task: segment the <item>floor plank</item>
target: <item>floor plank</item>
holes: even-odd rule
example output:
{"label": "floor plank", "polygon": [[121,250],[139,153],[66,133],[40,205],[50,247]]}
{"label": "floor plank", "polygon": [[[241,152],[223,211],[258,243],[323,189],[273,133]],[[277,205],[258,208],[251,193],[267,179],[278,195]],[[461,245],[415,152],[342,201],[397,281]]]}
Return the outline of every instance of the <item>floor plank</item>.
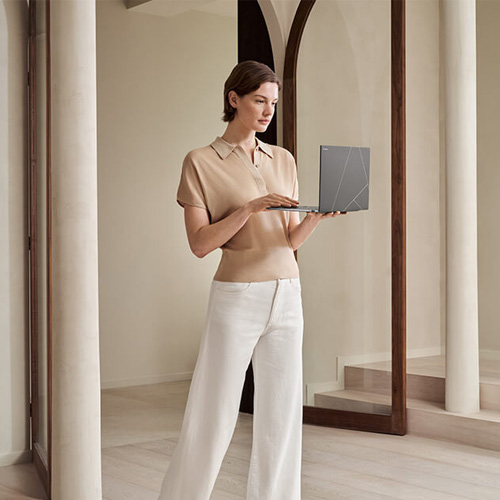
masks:
{"label": "floor plank", "polygon": [[34,464],[28,463],[4,467],[0,467],[0,500],[13,499],[19,500],[24,499],[29,499],[46,500],[47,498],[42,484],[37,475]]}

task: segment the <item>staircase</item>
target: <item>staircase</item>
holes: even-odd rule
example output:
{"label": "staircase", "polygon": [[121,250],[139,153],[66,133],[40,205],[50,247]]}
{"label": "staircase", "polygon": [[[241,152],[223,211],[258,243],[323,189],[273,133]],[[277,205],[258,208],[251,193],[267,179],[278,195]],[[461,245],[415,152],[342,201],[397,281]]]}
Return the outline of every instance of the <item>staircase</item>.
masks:
{"label": "staircase", "polygon": [[[500,451],[500,362],[484,360],[480,361],[480,382],[481,412],[466,415],[444,411],[445,393],[445,360],[443,355],[430,357],[407,359],[407,384],[408,434],[469,445],[492,450]],[[370,413],[391,414],[391,369],[390,362],[378,362],[345,367],[345,390],[315,393],[315,406]]]}

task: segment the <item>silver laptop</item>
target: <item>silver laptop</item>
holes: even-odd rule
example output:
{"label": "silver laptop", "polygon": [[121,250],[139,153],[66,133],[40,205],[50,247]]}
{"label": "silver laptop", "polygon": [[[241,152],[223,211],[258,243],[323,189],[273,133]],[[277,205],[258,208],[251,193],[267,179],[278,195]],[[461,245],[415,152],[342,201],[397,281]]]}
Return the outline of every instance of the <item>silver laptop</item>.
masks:
{"label": "silver laptop", "polygon": [[370,149],[366,147],[335,146],[321,145],[320,152],[319,206],[277,207],[268,207],[269,210],[279,210],[326,213],[339,211],[344,212],[367,210],[369,202],[369,181]]}

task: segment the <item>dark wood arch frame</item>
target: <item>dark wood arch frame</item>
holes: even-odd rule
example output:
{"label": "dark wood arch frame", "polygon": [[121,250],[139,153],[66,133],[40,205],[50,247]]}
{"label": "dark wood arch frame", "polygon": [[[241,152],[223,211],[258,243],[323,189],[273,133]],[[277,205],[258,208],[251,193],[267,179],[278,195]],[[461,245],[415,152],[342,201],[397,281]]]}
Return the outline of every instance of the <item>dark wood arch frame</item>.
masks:
{"label": "dark wood arch frame", "polygon": [[[32,436],[32,459],[49,498],[51,498],[52,431],[52,270],[51,171],[51,73],[50,50],[50,0],[44,0],[46,11],[46,168],[46,186],[38,186],[37,179],[38,164],[37,143],[37,119],[36,96],[37,91],[36,13],[40,0],[30,0],[28,8],[28,76],[29,142],[29,221],[28,254],[30,274],[30,324],[31,396],[30,409]],[[47,454],[39,444],[39,362],[38,341],[39,337],[38,324],[38,277],[39,279],[37,224],[39,215],[45,215],[47,231],[46,237],[47,269],[47,395]],[[45,214],[39,214],[37,208],[37,197],[39,189],[46,188],[47,209]]]}
{"label": "dark wood arch frame", "polygon": [[[304,406],[304,423],[319,425],[402,435],[406,433],[406,124],[405,90],[406,84],[405,59],[405,0],[391,0],[391,219],[392,293],[392,410],[391,415],[380,415]],[[316,0],[301,0],[295,15],[286,49],[283,89],[283,145],[297,158],[297,104],[296,81],[297,63],[301,38],[308,18]]]}

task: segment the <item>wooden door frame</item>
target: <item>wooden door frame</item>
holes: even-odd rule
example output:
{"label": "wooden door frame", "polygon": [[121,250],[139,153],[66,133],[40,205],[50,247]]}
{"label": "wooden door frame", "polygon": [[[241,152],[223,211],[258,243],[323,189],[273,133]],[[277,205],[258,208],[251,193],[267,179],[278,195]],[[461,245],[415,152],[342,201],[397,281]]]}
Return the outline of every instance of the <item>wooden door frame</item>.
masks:
{"label": "wooden door frame", "polygon": [[[29,131],[28,135],[29,145],[29,225],[28,250],[30,285],[29,318],[30,316],[31,396],[30,409],[32,436],[32,459],[49,498],[51,497],[52,429],[52,247],[51,200],[51,96],[50,50],[50,0],[45,0],[46,8],[46,152],[46,186],[47,210],[45,214],[39,214],[37,208],[38,190],[41,186],[37,185],[38,156],[37,151],[37,119],[36,96],[37,87],[36,58],[36,11],[39,0],[30,0],[28,8],[28,99]],[[45,215],[47,222],[47,332],[47,451],[47,454],[39,444],[39,363],[38,342],[39,338],[38,323],[38,249],[37,224],[39,217]]]}
{"label": "wooden door frame", "polygon": [[[391,252],[392,268],[391,289],[392,311],[392,415],[382,415],[321,408],[312,406],[304,406],[304,423],[319,425],[402,435],[406,433],[406,119],[405,92],[406,82],[405,59],[405,0],[391,0]],[[307,20],[316,0],[301,0],[297,9],[286,48],[283,89],[283,145],[297,158],[297,96],[296,87],[298,54],[302,36]]]}

